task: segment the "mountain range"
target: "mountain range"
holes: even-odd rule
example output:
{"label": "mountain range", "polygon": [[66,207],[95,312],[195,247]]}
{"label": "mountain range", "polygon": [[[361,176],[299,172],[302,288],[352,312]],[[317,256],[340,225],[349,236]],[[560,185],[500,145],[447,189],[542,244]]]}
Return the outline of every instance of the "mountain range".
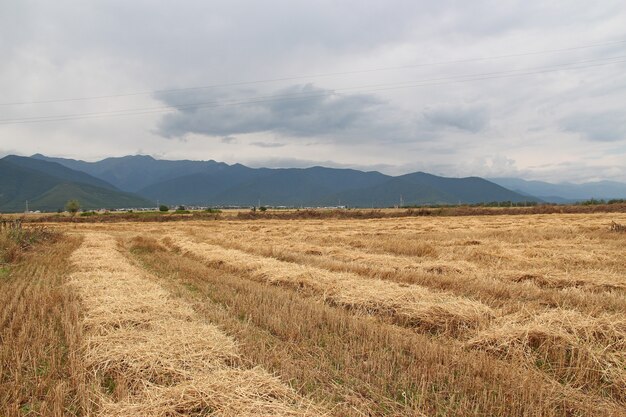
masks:
{"label": "mountain range", "polygon": [[366,172],[350,169],[315,167],[302,169],[290,168],[284,169],[252,168],[239,164],[230,165],[214,161],[176,161],[158,160],[148,156],[129,156],[105,159],[97,162],[88,162],[57,158],[50,158],[37,154],[31,158],[60,164],[68,168],[80,171],[105,181],[122,190],[135,193],[145,198],[165,204],[250,206],[258,204],[280,206],[332,206],[343,205],[363,207],[386,207],[400,204],[401,200],[406,205],[474,203],[489,201],[538,201],[533,197],[525,196],[478,177],[460,178],[444,178],[420,172],[394,177],[374,171]]}
{"label": "mountain range", "polygon": [[419,172],[396,176],[385,175],[379,172],[319,167],[274,169],[264,168],[252,168],[239,164],[231,165],[217,161],[159,160],[143,155],[108,158],[95,163],[63,158],[53,158],[37,154],[30,157],[10,156],[0,159],[0,211],[23,211],[27,199],[31,210],[56,210],[63,207],[68,199],[78,199],[84,209],[153,207],[158,203],[174,205],[229,206],[249,206],[258,205],[310,207],[315,206],[386,207],[400,204],[409,205],[474,203],[502,201],[521,202],[553,202],[562,203],[591,198],[625,198],[626,184],[606,181],[586,184],[555,184],[511,178],[494,178],[489,180],[477,177],[450,178]]}

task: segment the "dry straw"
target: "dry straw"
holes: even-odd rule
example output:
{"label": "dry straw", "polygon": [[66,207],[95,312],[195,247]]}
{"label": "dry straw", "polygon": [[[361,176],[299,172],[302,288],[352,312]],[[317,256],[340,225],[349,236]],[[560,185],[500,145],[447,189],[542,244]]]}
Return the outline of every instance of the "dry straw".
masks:
{"label": "dry straw", "polygon": [[540,363],[543,368],[565,380],[573,386],[606,392],[620,402],[625,401],[626,385],[626,318],[622,315],[604,315],[594,317],[574,311],[561,309],[554,309],[541,314],[532,315],[521,313],[503,317],[494,325],[480,332],[467,342],[467,346],[492,352],[504,357],[509,358],[521,355],[526,357],[530,363]]}
{"label": "dry straw", "polygon": [[169,387],[159,386],[148,386],[139,402],[134,399],[105,405],[107,417],[124,417],[132,415],[148,417],[201,416],[210,416],[217,415],[226,417],[249,416],[286,416],[319,415],[319,410],[308,409],[294,393],[275,377],[260,369],[256,368],[251,370],[227,369],[217,371],[209,376],[201,377]]}
{"label": "dry straw", "polygon": [[216,327],[197,320],[189,306],[173,299],[144,272],[131,264],[116,248],[116,241],[110,235],[99,233],[85,233],[83,245],[71,256],[77,270],[72,276],[71,282],[78,290],[84,301],[86,338],[84,352],[87,367],[103,385],[100,414],[108,416],[256,415],[307,415],[311,413],[307,404],[288,387],[261,369],[240,369],[236,342]]}
{"label": "dry straw", "polygon": [[194,255],[199,256],[213,265],[239,272],[244,272],[257,281],[309,290],[320,295],[328,302],[367,313],[389,316],[400,323],[424,329],[428,331],[456,334],[468,328],[474,328],[487,324],[495,313],[486,305],[468,298],[455,296],[444,292],[435,292],[421,286],[401,284],[377,279],[365,278],[352,273],[333,272],[323,269],[250,254],[242,251],[193,241],[186,236],[173,234],[169,237],[181,249]]}

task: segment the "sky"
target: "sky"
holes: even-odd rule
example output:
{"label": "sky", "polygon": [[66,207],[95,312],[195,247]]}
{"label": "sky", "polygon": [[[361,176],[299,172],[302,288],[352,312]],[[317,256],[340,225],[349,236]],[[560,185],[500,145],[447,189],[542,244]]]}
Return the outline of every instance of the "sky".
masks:
{"label": "sky", "polygon": [[114,156],[145,154],[160,159],[214,160],[258,167],[304,167],[318,165],[380,171],[392,175],[421,171],[448,176],[516,177],[557,182],[626,181],[626,4],[621,0],[516,1],[328,0],[202,1],[118,0],[68,1],[0,0],[0,155],[34,153],[92,161]]}

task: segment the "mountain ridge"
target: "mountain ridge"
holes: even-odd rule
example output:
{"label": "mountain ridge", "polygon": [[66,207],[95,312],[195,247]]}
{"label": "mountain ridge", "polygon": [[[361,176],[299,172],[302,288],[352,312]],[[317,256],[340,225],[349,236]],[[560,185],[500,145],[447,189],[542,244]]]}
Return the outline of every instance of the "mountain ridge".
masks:
{"label": "mountain ridge", "polygon": [[230,165],[212,160],[204,161],[178,161],[160,160],[143,155],[108,158],[94,162],[88,162],[58,158],[49,158],[36,153],[33,158],[58,162],[74,169],[82,169],[88,174],[109,182],[127,192],[134,192],[145,198],[167,204],[252,206],[261,204],[279,206],[333,206],[342,205],[366,207],[387,207],[401,204],[413,205],[472,203],[501,201],[522,202],[539,202],[537,198],[520,194],[479,177],[455,178],[441,177],[422,172],[393,176],[374,171],[332,168],[318,166],[307,168],[251,168],[241,164]]}

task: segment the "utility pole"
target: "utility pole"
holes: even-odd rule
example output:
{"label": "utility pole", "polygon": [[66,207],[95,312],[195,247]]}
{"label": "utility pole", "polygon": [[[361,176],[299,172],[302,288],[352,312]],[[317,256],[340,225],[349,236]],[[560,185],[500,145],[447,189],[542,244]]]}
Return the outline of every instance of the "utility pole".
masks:
{"label": "utility pole", "polygon": [[26,200],[25,207],[25,213],[28,213],[29,211],[28,204],[28,200]]}
{"label": "utility pole", "polygon": [[400,196],[400,207],[398,208],[402,208],[404,204],[403,200],[403,196],[401,194]]}

